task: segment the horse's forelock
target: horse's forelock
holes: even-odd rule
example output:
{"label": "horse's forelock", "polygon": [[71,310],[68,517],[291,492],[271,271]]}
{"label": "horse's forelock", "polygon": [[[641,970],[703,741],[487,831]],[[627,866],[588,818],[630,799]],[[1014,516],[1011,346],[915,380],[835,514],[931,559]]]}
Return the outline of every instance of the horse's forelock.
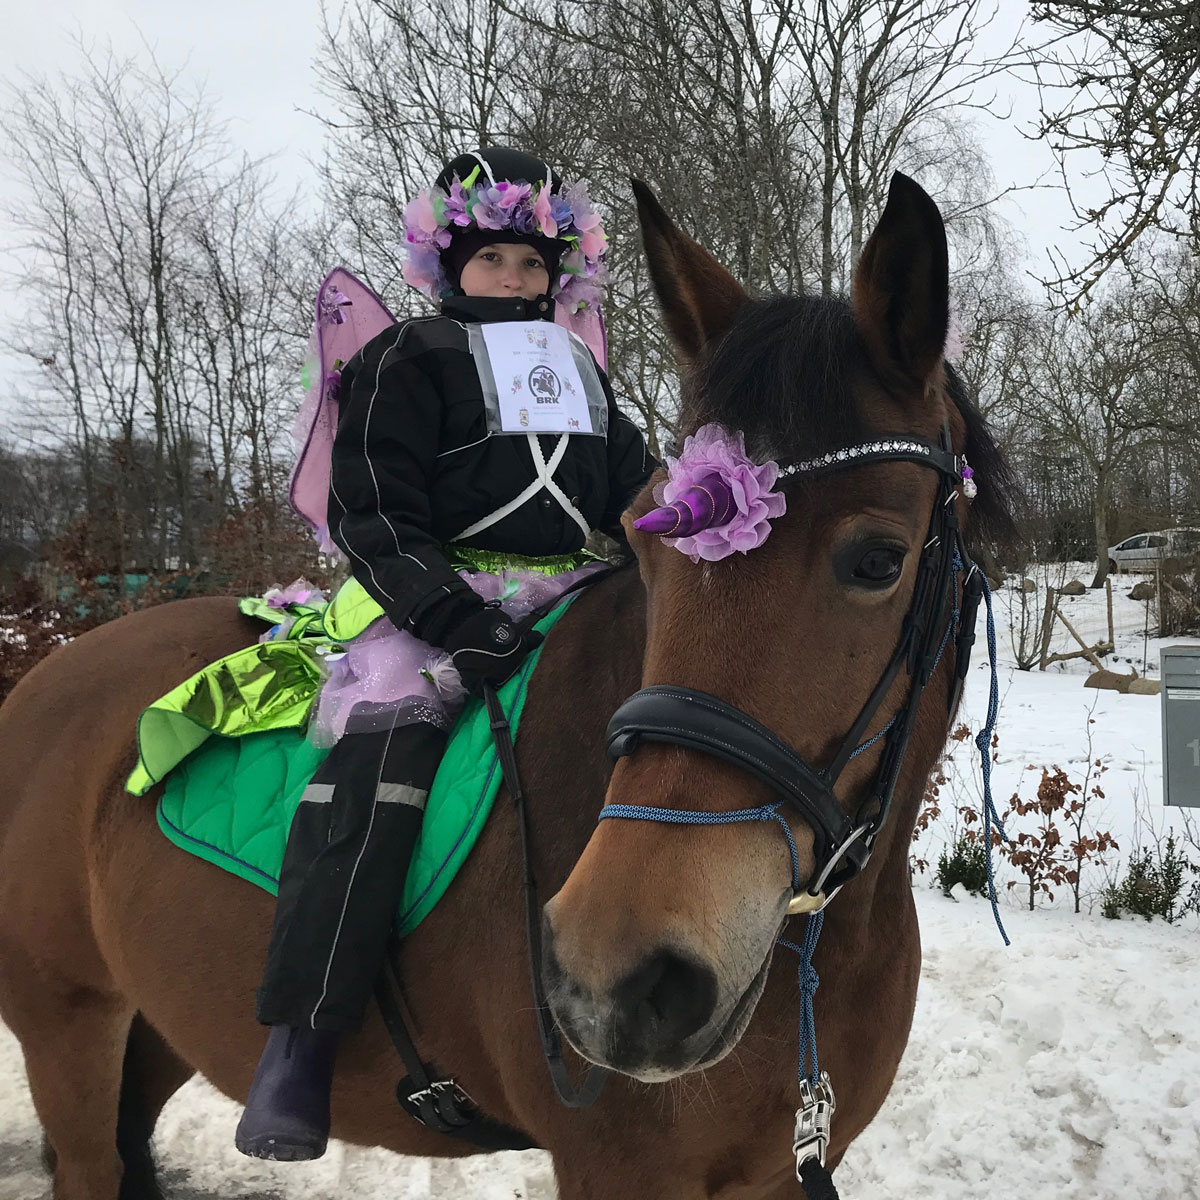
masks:
{"label": "horse's forelock", "polygon": [[711,344],[696,365],[681,416],[681,430],[688,433],[711,421],[745,432],[747,451],[756,461],[802,459],[857,440],[862,431],[852,393],[854,373],[866,363],[866,350],[846,302],[809,297],[788,297],[754,301],[744,306],[723,336]]}
{"label": "horse's forelock", "polygon": [[[856,377],[869,368],[867,350],[847,301],[815,297],[785,297],[747,302],[723,336],[711,343],[695,364],[681,414],[681,433],[689,433],[711,421],[745,433],[747,452],[755,461],[807,459],[867,438],[853,394]],[[965,454],[976,473],[980,493],[971,508],[975,535],[1002,539],[1012,533],[1013,479],[1006,459],[958,373],[947,364],[948,395],[966,425]]]}

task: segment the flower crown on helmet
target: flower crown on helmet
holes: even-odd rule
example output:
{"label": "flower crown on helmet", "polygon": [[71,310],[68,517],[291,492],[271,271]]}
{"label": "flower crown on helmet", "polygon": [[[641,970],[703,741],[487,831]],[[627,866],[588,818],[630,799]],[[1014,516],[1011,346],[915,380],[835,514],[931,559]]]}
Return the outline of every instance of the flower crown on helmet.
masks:
{"label": "flower crown on helmet", "polygon": [[407,258],[402,271],[406,281],[436,302],[452,291],[441,253],[450,246],[456,231],[468,229],[507,231],[558,240],[565,248],[559,263],[556,280],[551,280],[550,295],[571,313],[600,303],[605,279],[604,259],[608,239],[588,196],[585,180],[553,192],[551,182],[500,181],[478,183],[479,166],[462,179],[453,175],[448,190],[436,186],[420,191],[404,209]]}

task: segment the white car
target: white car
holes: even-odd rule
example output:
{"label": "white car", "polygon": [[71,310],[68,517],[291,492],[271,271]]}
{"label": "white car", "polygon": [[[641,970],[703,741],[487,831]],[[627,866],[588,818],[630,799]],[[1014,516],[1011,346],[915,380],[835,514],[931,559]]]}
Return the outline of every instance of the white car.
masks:
{"label": "white car", "polygon": [[1109,550],[1109,572],[1125,571],[1129,572],[1152,571],[1163,559],[1192,555],[1200,553],[1200,529],[1184,528],[1139,534],[1128,538]]}

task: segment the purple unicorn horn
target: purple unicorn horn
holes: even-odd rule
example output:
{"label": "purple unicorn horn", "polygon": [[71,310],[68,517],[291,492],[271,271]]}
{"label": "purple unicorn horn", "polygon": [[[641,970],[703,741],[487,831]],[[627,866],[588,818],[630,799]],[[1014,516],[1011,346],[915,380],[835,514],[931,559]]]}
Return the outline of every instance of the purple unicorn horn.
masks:
{"label": "purple unicorn horn", "polygon": [[719,527],[729,522],[738,513],[730,486],[715,472],[703,477],[671,504],[658,507],[634,522],[635,529],[667,537],[687,537],[706,529]]}

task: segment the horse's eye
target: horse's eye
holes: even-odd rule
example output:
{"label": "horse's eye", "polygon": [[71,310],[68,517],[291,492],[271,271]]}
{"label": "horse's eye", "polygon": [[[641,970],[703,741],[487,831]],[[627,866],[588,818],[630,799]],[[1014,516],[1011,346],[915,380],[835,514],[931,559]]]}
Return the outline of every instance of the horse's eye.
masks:
{"label": "horse's eye", "polygon": [[870,587],[879,588],[889,586],[897,580],[902,572],[905,555],[905,550],[892,546],[874,546],[867,550],[859,559],[852,572],[853,578],[856,583]]}

